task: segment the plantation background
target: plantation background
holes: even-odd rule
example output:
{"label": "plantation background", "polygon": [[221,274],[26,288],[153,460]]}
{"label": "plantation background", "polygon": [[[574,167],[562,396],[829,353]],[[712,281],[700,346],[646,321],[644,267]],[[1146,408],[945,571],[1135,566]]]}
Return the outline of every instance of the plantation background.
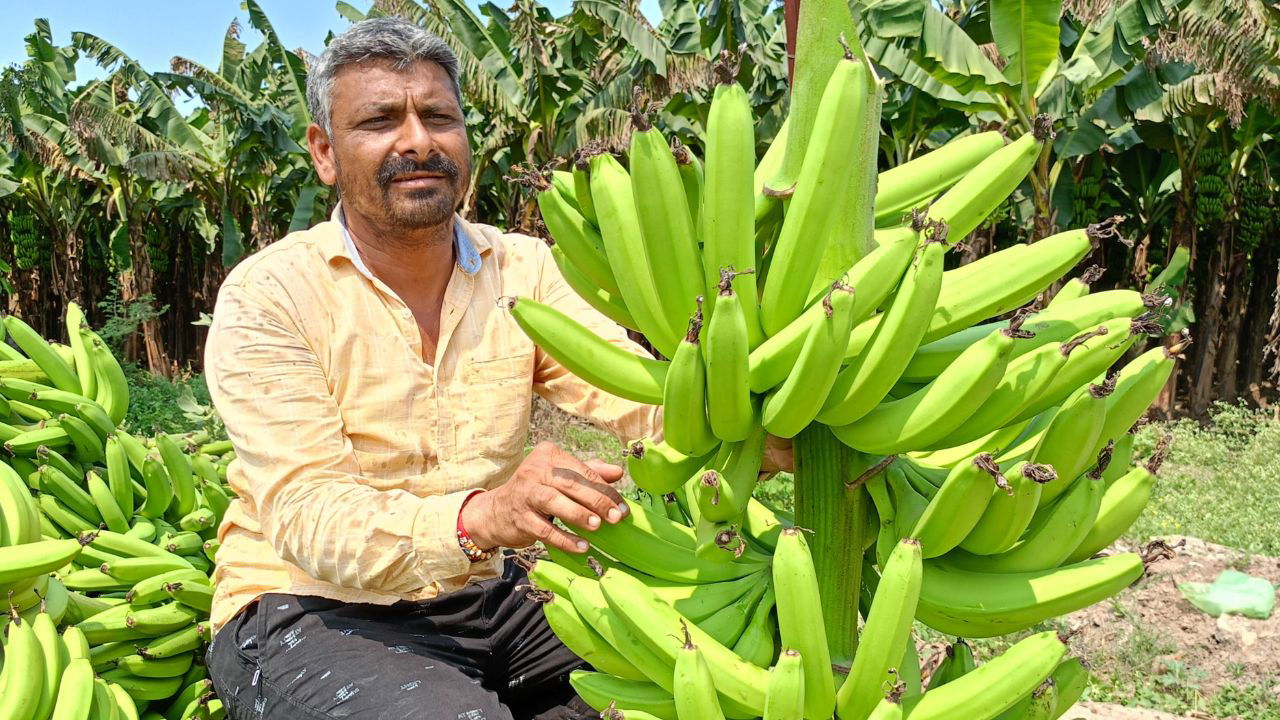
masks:
{"label": "plantation background", "polygon": [[[988,0],[851,0],[862,39],[886,83],[881,142],[881,167],[896,165],[962,134],[996,127],[1020,135],[1036,111],[1056,117],[1057,140],[1019,193],[950,260],[965,263],[996,248],[1120,214],[1128,244],[1111,244],[1085,261],[1106,268],[1099,286],[1162,287],[1174,297],[1163,318],[1170,333],[1194,323],[1195,344],[1160,407],[1204,418],[1213,401],[1241,398],[1263,408],[1274,398],[1280,318],[1276,305],[1274,103],[1280,98],[1278,9],[1268,0],[1033,0],[996,6],[1022,8],[1023,39],[994,37]],[[337,198],[316,180],[304,148],[307,51],[286,48],[256,0],[245,0],[248,22],[264,41],[248,48],[236,20],[226,29],[220,61],[210,67],[175,54],[168,68],[143,67],[109,39],[75,27],[70,45],[55,46],[49,22],[37,19],[25,39],[29,60],[0,71],[0,236],[0,275],[7,308],[56,338],[64,302],[74,299],[137,364],[163,376],[200,364],[204,330],[221,278],[242,257],[323,218]],[[616,148],[626,144],[634,87],[642,100],[663,102],[660,124],[698,151],[710,98],[712,60],[720,50],[746,46],[741,81],[750,88],[763,151],[785,116],[787,69],[782,5],[768,0],[661,0],[661,18],[648,19],[633,0],[579,0],[558,16],[534,0],[470,5],[460,0],[376,0],[367,15],[399,14],[444,36],[459,54],[475,161],[468,217],[534,233],[536,211],[528,196],[503,178],[518,163],[544,164],[594,139]],[[340,1],[335,8],[350,22],[366,13]]]}

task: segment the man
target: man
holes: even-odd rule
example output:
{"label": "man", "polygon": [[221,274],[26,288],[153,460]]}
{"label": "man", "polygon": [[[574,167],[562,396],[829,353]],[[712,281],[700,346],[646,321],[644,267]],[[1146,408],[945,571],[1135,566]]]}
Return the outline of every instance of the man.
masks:
{"label": "man", "polygon": [[654,432],[658,409],[620,400],[589,387],[532,345],[496,301],[502,295],[528,295],[557,307],[617,344],[643,351],[567,289],[541,241],[462,221],[455,213],[468,187],[470,157],[459,94],[457,60],[442,41],[401,20],[379,19],[357,23],[333,41],[311,69],[307,94],[315,123],[308,128],[308,146],[321,181],[339,188],[342,200],[330,221],[283,239],[235,267],[219,293],[205,358],[210,390],[238,454],[228,476],[238,495],[221,528],[208,671],[232,718],[422,718],[460,720],[587,717],[588,710],[567,686],[567,672],[582,665],[549,630],[536,602],[527,599],[521,572],[495,551],[543,542],[573,552],[586,551],[586,542],[552,525],[556,517],[586,528],[620,521],[629,508],[611,484],[622,477],[619,466],[581,461],[547,443],[523,456],[532,392],[630,439]]}

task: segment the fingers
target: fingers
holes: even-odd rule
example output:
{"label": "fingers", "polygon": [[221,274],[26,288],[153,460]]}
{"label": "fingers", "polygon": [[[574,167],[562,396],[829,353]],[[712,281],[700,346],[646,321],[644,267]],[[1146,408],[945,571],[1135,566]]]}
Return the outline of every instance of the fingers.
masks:
{"label": "fingers", "polygon": [[623,467],[596,459],[590,459],[585,462],[586,466],[602,478],[604,482],[612,484],[618,481],[622,478],[624,472]]}
{"label": "fingers", "polygon": [[553,488],[545,487],[547,497],[538,499],[539,510],[560,520],[572,527],[584,529],[589,531],[597,529],[601,523],[601,515],[576,501],[569,496]]}
{"label": "fingers", "polygon": [[540,541],[545,545],[553,546],[566,552],[578,554],[586,552],[589,548],[589,543],[581,538],[558,527],[545,518],[535,514],[527,513],[524,530],[530,535]]}
{"label": "fingers", "polygon": [[567,468],[553,468],[549,485],[577,504],[596,514],[610,523],[616,523],[630,511],[621,494],[611,485],[600,482],[594,482]]}

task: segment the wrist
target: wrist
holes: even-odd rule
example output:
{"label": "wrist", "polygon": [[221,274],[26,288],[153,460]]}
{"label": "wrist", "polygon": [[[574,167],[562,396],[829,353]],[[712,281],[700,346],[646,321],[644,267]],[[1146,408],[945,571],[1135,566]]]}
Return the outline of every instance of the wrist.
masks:
{"label": "wrist", "polygon": [[457,534],[460,547],[475,562],[487,559],[497,548],[498,543],[485,532],[489,525],[484,519],[488,502],[488,493],[482,490],[476,490],[464,500],[459,512],[457,524]]}

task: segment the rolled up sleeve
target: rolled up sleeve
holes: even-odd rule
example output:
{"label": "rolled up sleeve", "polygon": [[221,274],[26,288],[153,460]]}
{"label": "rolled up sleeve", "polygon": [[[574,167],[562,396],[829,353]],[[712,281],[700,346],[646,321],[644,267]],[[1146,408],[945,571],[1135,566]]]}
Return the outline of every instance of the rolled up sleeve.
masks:
{"label": "rolled up sleeve", "polygon": [[316,354],[283,304],[243,285],[223,285],[206,346],[205,365],[211,396],[225,423],[266,540],[281,558],[315,578],[341,587],[402,596],[469,572],[472,564],[460,550],[454,530],[461,505],[471,490],[424,497],[402,490],[374,488],[365,482],[339,410]]}

